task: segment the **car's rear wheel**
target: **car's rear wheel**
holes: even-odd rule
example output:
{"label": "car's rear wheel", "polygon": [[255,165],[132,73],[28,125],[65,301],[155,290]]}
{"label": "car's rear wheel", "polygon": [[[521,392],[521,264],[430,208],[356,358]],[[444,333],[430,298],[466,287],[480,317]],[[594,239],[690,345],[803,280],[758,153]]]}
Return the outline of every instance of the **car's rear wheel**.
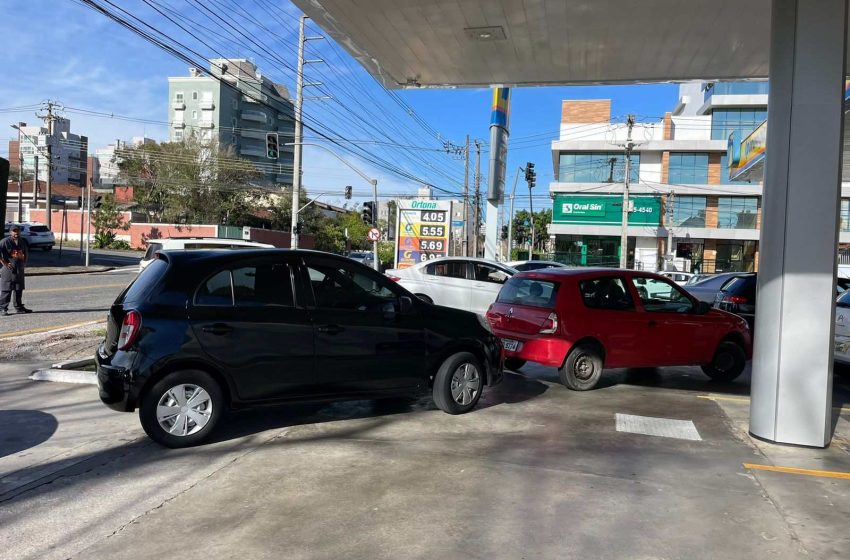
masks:
{"label": "car's rear wheel", "polygon": [[517,358],[506,358],[504,364],[506,368],[515,371],[520,369],[526,364],[526,360],[521,359]]}
{"label": "car's rear wheel", "polygon": [[156,383],[144,397],[139,410],[140,421],[146,433],[155,441],[167,447],[178,448],[196,445],[208,437],[223,413],[224,400],[220,386],[209,374],[198,370],[184,370],[171,373]]}
{"label": "car's rear wheel", "polygon": [[435,378],[433,388],[433,399],[438,408],[449,414],[461,414],[469,411],[474,408],[480,398],[484,383],[484,373],[480,364],[473,354],[466,352],[459,352],[447,358],[440,367]]}
{"label": "car's rear wheel", "polygon": [[601,350],[595,344],[583,343],[572,349],[559,372],[560,379],[564,385],[570,389],[578,391],[585,391],[594,388],[601,376],[603,368],[603,359]]}
{"label": "car's rear wheel", "polygon": [[744,371],[746,364],[746,354],[739,344],[729,341],[724,341],[719,344],[711,363],[702,367],[703,372],[713,380],[720,382],[730,382],[737,378]]}
{"label": "car's rear wheel", "polygon": [[432,299],[428,296],[424,294],[415,294],[418,298],[427,303],[432,304],[434,303]]}

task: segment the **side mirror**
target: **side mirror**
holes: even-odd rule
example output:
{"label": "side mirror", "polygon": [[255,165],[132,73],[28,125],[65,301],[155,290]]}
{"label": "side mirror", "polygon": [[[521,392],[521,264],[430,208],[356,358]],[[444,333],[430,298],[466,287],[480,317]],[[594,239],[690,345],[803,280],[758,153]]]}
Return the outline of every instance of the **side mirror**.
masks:
{"label": "side mirror", "polygon": [[395,319],[397,313],[395,307],[395,305],[391,302],[385,302],[382,308],[382,312],[384,320],[389,321]]}
{"label": "side mirror", "polygon": [[712,308],[712,306],[706,302],[702,301],[699,301],[697,305],[697,313],[701,315],[703,315],[709,312]]}
{"label": "side mirror", "polygon": [[414,305],[412,299],[407,296],[400,296],[399,301],[399,312],[403,314],[411,313],[414,309]]}

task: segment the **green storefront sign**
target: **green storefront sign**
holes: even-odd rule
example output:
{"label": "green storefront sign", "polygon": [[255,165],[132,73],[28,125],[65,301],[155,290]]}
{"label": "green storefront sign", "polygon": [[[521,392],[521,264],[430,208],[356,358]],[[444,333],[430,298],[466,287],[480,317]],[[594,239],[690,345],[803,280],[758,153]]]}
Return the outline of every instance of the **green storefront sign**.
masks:
{"label": "green storefront sign", "polygon": [[[618,195],[590,195],[556,194],[553,205],[553,223],[562,224],[620,225],[622,218],[622,197]],[[661,211],[661,197],[653,196],[639,195],[630,197],[631,207],[629,218],[629,225],[649,225],[656,226],[660,225]]]}

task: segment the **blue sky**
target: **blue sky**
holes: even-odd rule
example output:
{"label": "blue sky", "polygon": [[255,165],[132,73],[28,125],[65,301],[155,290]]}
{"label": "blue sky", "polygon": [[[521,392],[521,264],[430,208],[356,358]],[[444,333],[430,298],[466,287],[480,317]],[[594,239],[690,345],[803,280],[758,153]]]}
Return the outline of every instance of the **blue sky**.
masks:
{"label": "blue sky", "polygon": [[[7,77],[0,82],[0,113],[8,124],[20,121],[35,123],[34,111],[10,112],[2,109],[34,104],[49,98],[60,101],[67,107],[106,112],[143,119],[168,121],[167,77],[186,75],[188,65],[73,0],[5,0],[0,28]],[[339,47],[329,40],[310,43],[311,56],[324,58],[326,64],[308,66],[307,79],[325,82],[320,93],[332,95],[332,100],[305,102],[305,114],[351,140],[390,140],[407,148],[361,143],[361,147],[410,173],[453,192],[458,190],[463,171],[462,162],[439,151],[442,138],[460,145],[467,135],[487,141],[491,92],[483,89],[396,91],[402,101],[441,135],[439,139],[416,121]],[[294,74],[285,64],[294,65],[299,10],[281,0],[209,0],[203,3],[213,9],[235,4],[244,11],[237,23],[265,49],[261,49],[230,29],[215,30],[216,20],[189,0],[158,0],[151,2],[181,22],[196,38],[173,24],[139,0],[114,1],[118,5],[207,57],[223,55],[253,58],[265,75],[294,89]],[[621,117],[628,113],[658,117],[675,105],[677,85],[660,85],[515,88],[512,94],[511,137],[518,144],[509,150],[509,171],[529,160],[538,164],[538,195],[545,195],[552,173],[550,142],[557,138],[561,100],[612,98],[612,116]],[[361,179],[324,152],[307,147],[304,156],[304,183],[311,193],[330,191],[329,201],[341,202],[342,186],[352,183],[355,192],[368,190]],[[90,137],[90,151],[117,139],[145,135],[163,141],[168,127],[68,113],[73,131]],[[348,154],[344,156],[378,181],[382,193],[414,192],[418,184]],[[7,125],[1,135],[0,155],[7,156],[7,141],[16,135]],[[482,173],[486,173],[487,159],[482,156]]]}

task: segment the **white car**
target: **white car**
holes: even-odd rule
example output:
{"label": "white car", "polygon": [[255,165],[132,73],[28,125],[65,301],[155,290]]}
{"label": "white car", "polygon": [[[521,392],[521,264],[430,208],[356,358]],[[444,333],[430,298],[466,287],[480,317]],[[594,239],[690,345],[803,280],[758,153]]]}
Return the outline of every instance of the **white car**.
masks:
{"label": "white car", "polygon": [[529,260],[525,261],[519,260],[521,261],[513,261],[505,262],[504,264],[519,271],[527,271],[544,269],[549,268],[570,268],[569,266],[555,261],[535,260]]}
{"label": "white car", "polygon": [[486,259],[461,257],[444,257],[417,264],[409,268],[387,270],[386,275],[423,300],[440,305],[471,311],[483,315],[495,300],[502,286],[507,279],[516,274],[516,270],[498,262]]}
{"label": "white car", "polygon": [[167,250],[188,250],[211,249],[240,249],[263,248],[274,248],[274,245],[250,241],[234,239],[210,238],[197,238],[187,237],[181,238],[152,239],[146,241],[147,248],[145,254],[140,261],[140,272],[146,268],[154,259],[157,252]]}
{"label": "white car", "polygon": [[671,280],[677,284],[682,286],[687,285],[689,281],[694,275],[690,273],[675,271],[664,271],[659,273],[660,275],[665,277]]}
{"label": "white car", "polygon": [[845,291],[836,299],[835,322],[834,347],[834,361],[844,364],[850,365],[850,291]]}
{"label": "white car", "polygon": [[20,229],[21,238],[26,239],[31,249],[40,248],[45,251],[51,250],[55,243],[55,237],[53,232],[48,229],[46,225],[36,222],[31,223],[6,223],[4,226],[4,237],[9,236],[11,229],[14,225],[18,225]]}

